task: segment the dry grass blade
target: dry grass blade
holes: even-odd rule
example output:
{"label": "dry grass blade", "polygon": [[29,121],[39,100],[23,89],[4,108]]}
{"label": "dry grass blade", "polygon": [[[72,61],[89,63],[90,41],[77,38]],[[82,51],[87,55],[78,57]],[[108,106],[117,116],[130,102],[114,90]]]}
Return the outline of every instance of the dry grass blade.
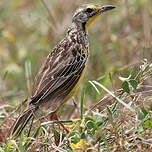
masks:
{"label": "dry grass blade", "polygon": [[130,111],[134,112],[136,111],[127,104],[120,99],[116,96],[110,91],[101,84],[96,81],[91,81],[94,83],[99,86],[107,92],[113,97],[120,103],[130,110]]}
{"label": "dry grass blade", "polygon": [[[107,94],[106,94],[102,99],[97,102],[97,103],[90,107],[90,110],[94,110],[100,108],[98,107],[104,106],[110,103],[112,103],[113,99],[113,98],[111,95]],[[117,96],[121,95],[123,92],[123,91],[124,90],[120,89],[112,93],[115,94]]]}
{"label": "dry grass blade", "polygon": [[51,19],[53,22],[54,26],[56,29],[57,31],[59,26],[57,21],[56,18],[57,17],[54,17],[51,10],[48,6],[45,0],[41,0],[44,6],[47,10]]}

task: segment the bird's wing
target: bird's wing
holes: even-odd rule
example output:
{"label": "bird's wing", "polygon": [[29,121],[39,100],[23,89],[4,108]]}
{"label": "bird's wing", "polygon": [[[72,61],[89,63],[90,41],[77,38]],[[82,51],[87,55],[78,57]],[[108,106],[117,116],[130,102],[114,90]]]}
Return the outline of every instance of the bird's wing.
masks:
{"label": "bird's wing", "polygon": [[57,88],[60,93],[60,90],[66,89],[66,86],[70,86],[68,85],[75,87],[71,84],[77,83],[74,81],[78,81],[77,79],[79,78],[82,72],[84,67],[84,63],[86,62],[87,56],[85,53],[83,53],[81,45],[75,44],[70,47],[67,47],[66,43],[62,43],[61,41],[61,44],[57,45],[52,52],[47,58],[45,62],[37,76],[34,83],[31,96],[31,102],[32,104],[36,103],[41,100],[42,100],[52,93],[54,92]]}

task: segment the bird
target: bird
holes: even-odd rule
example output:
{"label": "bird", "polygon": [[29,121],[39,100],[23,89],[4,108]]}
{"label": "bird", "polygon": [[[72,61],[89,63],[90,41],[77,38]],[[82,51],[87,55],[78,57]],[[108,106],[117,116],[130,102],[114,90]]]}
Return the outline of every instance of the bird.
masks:
{"label": "bird", "polygon": [[[87,66],[89,54],[89,46],[88,33],[88,29],[93,21],[104,12],[111,10],[116,7],[112,5],[105,5],[103,6],[99,4],[84,4],[78,8],[75,12],[73,16],[71,25],[69,27],[65,36],[53,49],[47,57],[40,69],[40,70],[35,78],[31,91],[29,94],[29,100],[27,108],[21,113],[12,126],[10,130],[10,138],[15,132],[15,137],[19,136],[31,118],[34,117],[34,113],[39,109],[46,112],[48,111],[50,114],[50,120],[58,120],[57,114],[59,110],[66,102],[72,98],[77,91],[81,81],[85,74]],[[62,123],[61,125],[65,130],[68,134],[68,130],[67,130]]]}

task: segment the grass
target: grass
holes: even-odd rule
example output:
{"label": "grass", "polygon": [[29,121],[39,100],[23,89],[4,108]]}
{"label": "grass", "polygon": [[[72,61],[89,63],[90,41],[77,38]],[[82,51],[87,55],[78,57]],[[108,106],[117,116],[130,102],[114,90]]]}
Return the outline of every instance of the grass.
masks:
{"label": "grass", "polygon": [[[97,103],[90,108],[86,109],[84,105],[85,100],[85,91],[87,88],[87,83],[83,88],[81,92],[80,113],[80,119],[76,119],[64,121],[44,121],[37,126],[37,121],[32,121],[19,138],[15,140],[12,137],[10,140],[3,142],[0,148],[0,152],[16,152],[33,151],[37,150],[42,151],[51,151],[53,150],[65,152],[88,152],[92,151],[99,152],[107,152],[140,151],[152,151],[152,133],[151,135],[152,127],[152,86],[147,84],[148,80],[152,77],[152,64],[145,60],[140,64],[140,69],[136,75],[132,74],[127,78],[119,78],[122,82],[122,88],[113,92],[104,87],[103,85],[96,81],[89,81],[88,84],[92,84],[92,87],[99,93],[98,87],[100,87],[109,93],[105,95]],[[70,132],[67,136],[57,124],[58,123],[64,123]],[[56,126],[56,131],[58,142],[58,147],[54,141],[52,127],[53,122]]]}
{"label": "grass", "polygon": [[[47,151],[90,152],[146,152],[152,151],[152,93],[152,64],[146,61],[152,61],[152,47],[151,43],[152,19],[152,1],[148,0],[139,0],[129,1],[115,0],[111,1],[103,0],[94,0],[93,3],[104,4],[111,4],[116,6],[115,10],[105,14],[93,23],[89,30],[90,52],[89,63],[87,75],[84,86],[82,83],[73,103],[69,101],[61,110],[59,114],[61,121],[51,121],[46,117],[42,117],[35,119],[29,123],[19,138],[9,140],[6,136],[11,125],[15,119],[27,105],[27,100],[24,100],[29,93],[34,78],[45,58],[55,45],[63,38],[68,27],[71,23],[72,16],[76,8],[82,4],[87,3],[92,3],[92,0],[85,1],[81,0],[73,1],[38,0],[23,1],[15,0],[14,1],[7,0],[0,2],[0,14],[1,18],[0,23],[0,114],[0,152],[25,152]],[[60,122],[64,123],[70,132],[67,136],[59,126]],[[54,141],[52,123],[55,125],[58,142],[58,146],[56,146]],[[145,58],[148,60],[138,61]]]}

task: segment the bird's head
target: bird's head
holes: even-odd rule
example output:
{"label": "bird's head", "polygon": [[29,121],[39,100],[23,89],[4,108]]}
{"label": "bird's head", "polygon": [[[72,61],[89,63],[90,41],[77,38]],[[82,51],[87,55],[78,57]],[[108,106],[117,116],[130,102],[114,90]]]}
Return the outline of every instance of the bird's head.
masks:
{"label": "bird's head", "polygon": [[112,9],[116,7],[111,5],[100,6],[102,5],[86,4],[84,6],[83,4],[80,8],[79,7],[76,11],[73,17],[73,20],[72,21],[76,23],[80,24],[84,27],[87,32],[88,32],[88,28],[93,21],[104,12]]}

